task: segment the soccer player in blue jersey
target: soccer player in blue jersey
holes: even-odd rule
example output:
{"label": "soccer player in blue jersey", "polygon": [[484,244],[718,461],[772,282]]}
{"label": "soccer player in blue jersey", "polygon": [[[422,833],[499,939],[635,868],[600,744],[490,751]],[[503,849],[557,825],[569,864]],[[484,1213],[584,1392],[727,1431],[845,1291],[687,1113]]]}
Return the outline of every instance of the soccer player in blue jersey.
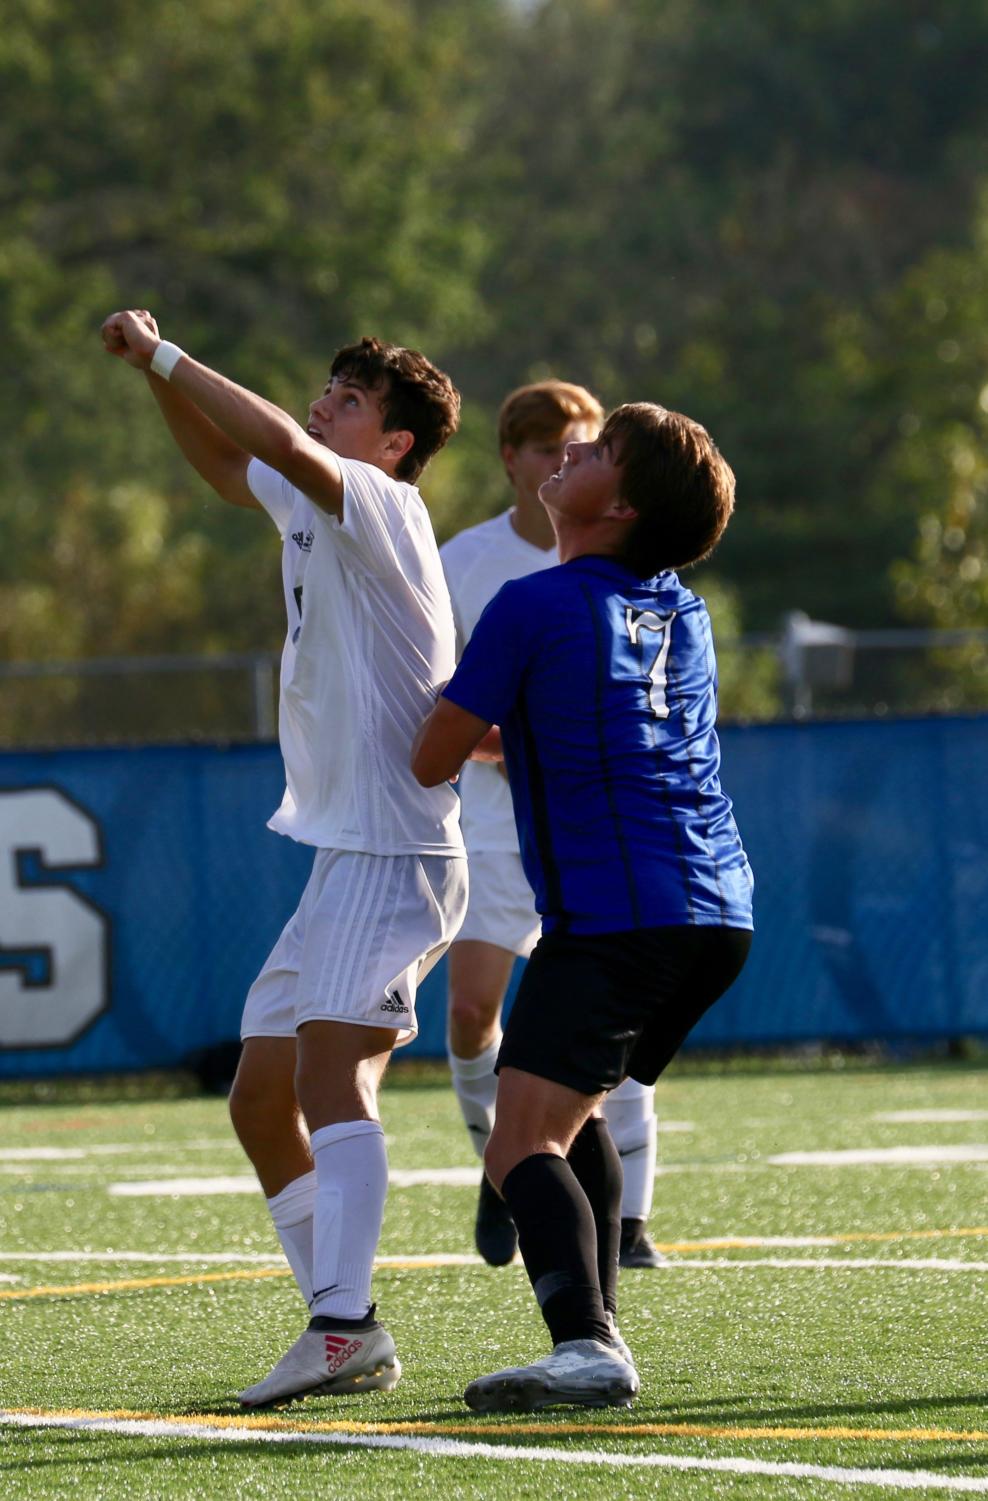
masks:
{"label": "soccer player in blue jersey", "polygon": [[[517,956],[529,957],[540,935],[540,922],[522,865],[509,788],[499,766],[474,761],[465,766],[460,782],[463,835],[469,858],[469,899],[466,917],[448,956],[448,1057],[451,1079],[472,1147],[482,1159],[493,1126],[502,1006]],[[512,500],[511,508],[452,537],[440,551],[453,609],[460,651],[487,604],[507,581],[558,564],[552,525],[537,492],[561,465],[567,443],[596,438],[605,415],[596,398],[582,386],[552,379],[519,387],[506,397],[499,414],[498,435]],[[604,1116],[621,1160],[623,1173],[620,1262],[621,1267],[658,1267],[665,1261],[645,1229],[654,1193],[657,1135],[653,1088],[630,1078],[605,1098]],[[490,1265],[511,1263],[517,1249],[517,1231],[506,1205],[483,1174],[474,1225],[477,1249]]]}
{"label": "soccer player in blue jersey", "polygon": [[708,556],[727,525],[734,503],[734,475],[704,429],[687,417],[644,402],[617,408],[595,441],[569,443],[561,469],[538,492],[555,530],[561,565],[507,583],[491,601],[413,748],[412,769],[425,787],[456,775],[467,758],[505,756],[523,858],[542,918],[542,936],[529,962],[499,1050],[496,1117],[484,1164],[518,1226],[520,1250],[554,1346],[547,1358],[473,1381],[464,1396],[476,1411],[525,1410],[561,1403],[627,1405],[638,1391],[638,1375],[615,1324],[622,1168],[599,1107],[625,1076],[654,1083],[697,1021],[734,981],[745,961],[751,941],[751,873],[719,775],[715,659],[707,608],[673,572]]}

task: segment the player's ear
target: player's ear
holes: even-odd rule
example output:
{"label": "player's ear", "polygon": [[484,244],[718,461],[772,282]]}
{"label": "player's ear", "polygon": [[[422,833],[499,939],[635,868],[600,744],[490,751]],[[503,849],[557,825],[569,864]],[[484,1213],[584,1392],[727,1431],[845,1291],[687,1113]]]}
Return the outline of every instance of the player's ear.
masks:
{"label": "player's ear", "polygon": [[514,482],[514,468],[516,456],[516,450],[512,445],[506,444],[501,447],[501,456],[509,481]]}
{"label": "player's ear", "polygon": [[395,429],[387,432],[383,435],[385,441],[384,452],[397,466],[415,445],[415,436],[410,430]]}
{"label": "player's ear", "polygon": [[605,512],[605,518],[623,521],[632,521],[637,519],[638,513],[629,503],[619,496],[615,496],[610,503]]}

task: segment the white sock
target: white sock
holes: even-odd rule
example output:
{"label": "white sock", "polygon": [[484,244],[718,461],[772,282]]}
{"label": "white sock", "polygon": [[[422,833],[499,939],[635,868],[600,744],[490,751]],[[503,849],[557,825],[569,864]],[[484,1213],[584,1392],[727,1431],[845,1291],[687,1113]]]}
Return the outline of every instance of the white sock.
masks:
{"label": "white sock", "polygon": [[465,1124],[476,1154],[481,1159],[493,1126],[497,1084],[497,1077],[494,1070],[501,1039],[499,1035],[493,1044],[474,1059],[462,1059],[448,1051],[453,1086]]}
{"label": "white sock", "polygon": [[654,1110],[654,1086],[647,1086],[629,1078],[606,1097],[603,1109],[606,1121],[621,1158],[624,1175],[621,1218],[647,1220],[652,1206],[657,1153],[657,1122]]}
{"label": "white sock", "polygon": [[266,1201],[283,1250],[307,1305],[312,1296],[313,1226],[313,1208],[316,1190],[316,1173],[312,1171],[294,1180],[276,1195]]}
{"label": "white sock", "polygon": [[381,1230],[388,1183],[388,1166],[383,1130],[378,1121],[359,1120],[322,1127],[310,1135],[317,1182],[314,1210],[313,1249],[313,1293],[310,1305],[313,1315],[334,1315],[347,1318],[363,1318],[370,1306],[371,1272]]}

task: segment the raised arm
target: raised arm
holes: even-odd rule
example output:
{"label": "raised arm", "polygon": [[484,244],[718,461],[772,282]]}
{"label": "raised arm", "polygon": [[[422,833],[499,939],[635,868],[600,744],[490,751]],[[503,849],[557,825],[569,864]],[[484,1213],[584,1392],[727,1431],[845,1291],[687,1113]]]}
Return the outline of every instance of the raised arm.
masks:
{"label": "raised arm", "polygon": [[[156,399],[179,447],[193,466],[223,498],[237,505],[257,506],[245,479],[250,457],[258,457],[278,471],[322,509],[341,517],[344,480],[333,452],[311,439],[300,425],[278,407],[234,383],[171,346],[163,347],[154,320],[144,311],[115,312],[103,323],[102,338],[107,351],[147,374]],[[156,361],[167,380],[151,369],[158,349],[169,358]]]}
{"label": "raised arm", "polygon": [[249,508],[263,509],[250,490],[246,477],[251,455],[232,441],[187,397],[169,383],[149,370],[147,376],[149,387],[178,447],[195,470],[222,498],[232,504]]}

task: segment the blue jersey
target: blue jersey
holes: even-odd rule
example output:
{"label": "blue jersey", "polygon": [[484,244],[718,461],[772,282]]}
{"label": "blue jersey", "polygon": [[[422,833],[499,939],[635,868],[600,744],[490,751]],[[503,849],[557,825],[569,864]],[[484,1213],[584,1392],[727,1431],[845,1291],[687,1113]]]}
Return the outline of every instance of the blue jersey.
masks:
{"label": "blue jersey", "polygon": [[720,787],[716,666],[707,607],[670,572],[643,581],[612,558],[585,556],[504,585],[482,615],[443,696],[471,713],[500,726],[524,865],[545,930],[597,933],[676,924],[751,927],[752,877],[727,797]]}

